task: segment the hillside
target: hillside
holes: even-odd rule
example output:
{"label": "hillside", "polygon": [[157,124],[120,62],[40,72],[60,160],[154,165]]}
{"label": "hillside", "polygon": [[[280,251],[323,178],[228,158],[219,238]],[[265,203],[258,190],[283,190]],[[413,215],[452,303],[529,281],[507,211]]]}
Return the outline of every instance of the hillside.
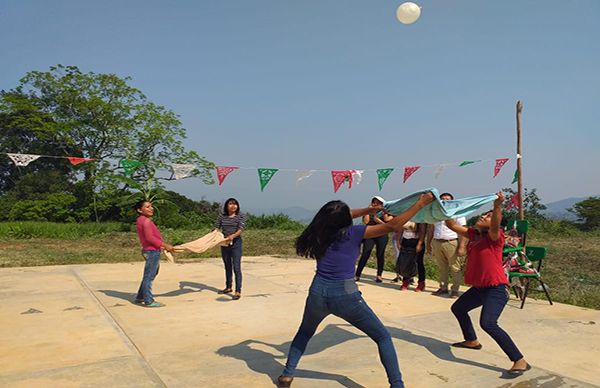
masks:
{"label": "hillside", "polygon": [[587,198],[588,197],[572,197],[545,204],[546,210],[542,212],[546,216],[551,219],[564,219],[572,221],[576,221],[577,219],[576,215],[572,213],[567,211],[567,209],[572,207],[575,204]]}

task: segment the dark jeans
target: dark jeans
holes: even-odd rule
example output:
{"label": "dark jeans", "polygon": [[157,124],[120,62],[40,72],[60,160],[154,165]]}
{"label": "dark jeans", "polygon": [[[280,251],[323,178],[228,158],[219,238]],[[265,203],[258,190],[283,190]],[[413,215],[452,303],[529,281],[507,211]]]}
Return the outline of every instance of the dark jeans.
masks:
{"label": "dark jeans", "polygon": [[151,304],[154,300],[152,292],[152,284],[159,271],[160,255],[160,250],[143,250],[142,254],[146,261],[145,263],[143,277],[136,298],[138,300],[143,300],[147,304]]}
{"label": "dark jeans", "polygon": [[241,292],[242,284],[241,259],[242,255],[242,241],[241,237],[236,237],[233,241],[232,245],[223,247],[221,249],[222,257],[225,269],[226,281],[226,288],[232,288],[232,271],[235,275],[235,292]]}
{"label": "dark jeans", "polygon": [[363,242],[363,248],[361,256],[359,260],[358,265],[356,271],[356,276],[360,277],[363,270],[369,258],[374,247],[376,248],[377,264],[377,276],[381,276],[383,272],[385,261],[385,249],[388,242],[388,235],[384,235],[376,238],[364,239]]}
{"label": "dark jeans", "polygon": [[[425,271],[424,260],[425,248],[423,245],[423,249],[419,252],[416,253],[416,259],[418,278],[418,282],[425,282]],[[406,247],[415,249],[418,243],[418,239],[407,239],[403,238],[401,241],[402,248]],[[398,263],[395,265],[398,266]],[[405,279],[408,280],[410,279]]]}
{"label": "dark jeans", "polygon": [[450,308],[458,320],[465,340],[470,341],[477,339],[472,323],[467,312],[483,305],[480,317],[480,327],[493,338],[509,358],[513,362],[523,358],[523,356],[518,349],[508,334],[499,326],[497,321],[505,306],[509,298],[509,293],[507,285],[497,285],[499,286],[486,287],[482,288],[472,287],[457,299]]}
{"label": "dark jeans", "polygon": [[395,350],[389,333],[377,316],[369,307],[362,297],[354,280],[330,280],[324,279],[317,275],[313,279],[306,302],[302,322],[291,344],[286,365],[282,375],[293,376],[299,361],[310,339],[314,334],[321,321],[330,314],[338,316],[362,331],[375,341],[378,347],[380,359],[384,366],[391,387],[404,387]]}

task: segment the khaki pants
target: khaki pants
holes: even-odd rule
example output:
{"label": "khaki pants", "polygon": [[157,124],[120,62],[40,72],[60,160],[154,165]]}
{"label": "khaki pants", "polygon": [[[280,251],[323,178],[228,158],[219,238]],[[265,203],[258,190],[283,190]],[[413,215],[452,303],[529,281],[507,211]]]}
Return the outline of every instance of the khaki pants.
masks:
{"label": "khaki pants", "polygon": [[462,282],[461,259],[457,256],[456,252],[458,244],[458,240],[447,241],[434,239],[432,242],[432,253],[437,263],[440,274],[439,288],[443,290],[448,290],[449,282],[449,275],[451,272],[452,278],[452,291],[458,291]]}

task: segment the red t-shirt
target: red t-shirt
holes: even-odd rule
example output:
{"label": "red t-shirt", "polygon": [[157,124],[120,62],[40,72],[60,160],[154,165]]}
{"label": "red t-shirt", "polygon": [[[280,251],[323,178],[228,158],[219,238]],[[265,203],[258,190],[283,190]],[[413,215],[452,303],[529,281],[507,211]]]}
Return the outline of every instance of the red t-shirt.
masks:
{"label": "red t-shirt", "polygon": [[499,238],[494,242],[487,233],[481,233],[477,230],[473,228],[468,228],[469,241],[467,247],[467,258],[465,274],[465,283],[477,287],[487,287],[508,284],[508,280],[503,268],[502,261],[502,254],[504,243],[504,232],[500,230]]}

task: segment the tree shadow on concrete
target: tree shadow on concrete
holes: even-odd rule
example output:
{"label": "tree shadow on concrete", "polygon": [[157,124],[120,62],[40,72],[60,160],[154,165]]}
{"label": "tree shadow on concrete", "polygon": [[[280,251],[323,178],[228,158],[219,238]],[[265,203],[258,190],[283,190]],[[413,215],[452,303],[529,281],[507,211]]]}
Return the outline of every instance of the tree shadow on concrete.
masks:
{"label": "tree shadow on concrete", "polygon": [[[234,345],[222,347],[217,352],[218,355],[234,358],[246,362],[248,368],[256,372],[269,376],[275,385],[278,376],[282,373],[288,350],[292,341],[285,342],[281,344],[271,344],[263,341],[250,339]],[[341,343],[358,338],[364,337],[338,327],[342,325],[329,324],[323,330],[311,338],[304,355],[316,354]],[[298,378],[335,381],[345,387],[352,388],[364,387],[347,377],[339,374],[308,370],[297,368],[295,377]],[[254,347],[263,345],[272,348],[280,354],[274,354]]]}

